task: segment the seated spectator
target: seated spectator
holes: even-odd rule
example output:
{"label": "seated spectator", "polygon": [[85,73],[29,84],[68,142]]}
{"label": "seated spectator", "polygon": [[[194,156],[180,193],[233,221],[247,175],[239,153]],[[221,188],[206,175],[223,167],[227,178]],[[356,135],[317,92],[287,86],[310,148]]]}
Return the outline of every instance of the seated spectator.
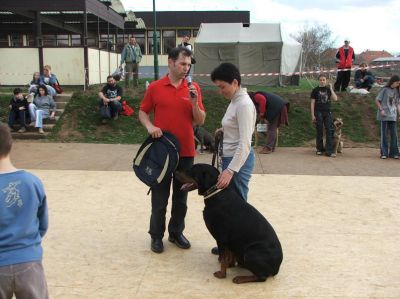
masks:
{"label": "seated spectator", "polygon": [[51,68],[51,66],[47,65],[45,65],[43,71],[43,75],[40,76],[40,85],[45,85],[46,89],[47,87],[48,95],[51,95],[49,96],[53,97],[57,95],[56,91],[53,86],[53,84],[57,84],[57,79],[56,75],[52,73]]}
{"label": "seated spectator", "polygon": [[32,102],[34,97],[37,95],[37,90],[40,84],[40,73],[38,72],[34,72],[33,77],[33,78],[29,84],[29,88],[28,90],[29,94],[28,97],[28,101]]}
{"label": "seated spectator", "polygon": [[366,63],[361,63],[359,68],[355,73],[355,79],[354,77],[356,88],[361,88],[366,89],[369,91],[373,85],[375,81],[375,77],[372,74],[367,68],[368,68]]}
{"label": "seated spectator", "polygon": [[22,133],[26,132],[26,124],[30,122],[30,117],[28,107],[29,104],[27,100],[23,95],[22,91],[20,88],[16,88],[13,92],[14,95],[10,102],[10,110],[8,124],[13,131],[14,127],[14,123],[15,124],[17,120],[19,120],[20,128],[18,132]]}
{"label": "seated spectator", "polygon": [[107,78],[107,83],[99,93],[99,101],[100,113],[102,118],[102,122],[105,123],[107,119],[113,118],[114,120],[118,119],[119,114],[122,109],[121,99],[122,95],[122,88],[116,84],[116,81],[111,74]]}
{"label": "seated spectator", "polygon": [[39,133],[44,134],[43,127],[43,119],[49,118],[54,120],[56,109],[56,105],[52,97],[48,94],[48,90],[45,85],[40,85],[38,89],[38,94],[33,101],[34,102],[29,104],[29,110],[32,121],[35,121],[35,127],[39,129]]}

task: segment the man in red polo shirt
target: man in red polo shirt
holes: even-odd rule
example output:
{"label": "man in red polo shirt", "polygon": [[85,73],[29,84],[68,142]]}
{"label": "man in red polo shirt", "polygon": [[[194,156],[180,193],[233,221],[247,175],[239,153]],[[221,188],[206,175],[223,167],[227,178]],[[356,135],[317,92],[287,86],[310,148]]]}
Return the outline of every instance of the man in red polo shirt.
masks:
{"label": "man in red polo shirt", "polygon": [[[205,119],[205,112],[203,107],[200,87],[195,83],[189,85],[185,79],[186,75],[190,69],[192,52],[185,47],[170,49],[168,56],[168,65],[169,73],[161,79],[150,84],[140,105],[139,120],[153,138],[158,138],[162,136],[162,131],[168,131],[177,137],[180,147],[180,157],[177,170],[187,170],[193,165],[195,153],[193,124],[202,125]],[[170,191],[171,181],[173,185],[171,216],[168,227],[169,236],[168,240],[176,244],[179,248],[186,249],[190,248],[190,243],[182,233],[185,227],[184,219],[187,211],[187,192],[180,190],[182,184],[173,177],[164,180],[160,186],[153,188],[151,196],[152,208],[149,233],[151,237],[151,251],[161,253],[164,249],[162,240],[165,230],[165,217]],[[154,113],[153,123],[149,114]]]}

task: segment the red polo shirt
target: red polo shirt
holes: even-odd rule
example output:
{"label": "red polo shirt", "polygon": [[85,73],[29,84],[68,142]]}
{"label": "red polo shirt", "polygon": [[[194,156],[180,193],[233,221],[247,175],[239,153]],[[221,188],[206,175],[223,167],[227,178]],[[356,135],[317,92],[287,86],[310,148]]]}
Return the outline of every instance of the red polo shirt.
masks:
{"label": "red polo shirt", "polygon": [[[154,111],[154,117],[153,124],[161,129],[169,132],[175,135],[179,141],[181,157],[195,157],[194,135],[192,126],[193,120],[192,105],[186,80],[183,80],[181,85],[177,87],[177,88],[170,83],[168,76],[165,76],[159,80],[155,81],[150,84],[140,105],[140,110],[148,114]],[[201,110],[205,111],[202,102],[202,97],[200,88],[194,81],[193,84],[198,92],[198,104]]]}

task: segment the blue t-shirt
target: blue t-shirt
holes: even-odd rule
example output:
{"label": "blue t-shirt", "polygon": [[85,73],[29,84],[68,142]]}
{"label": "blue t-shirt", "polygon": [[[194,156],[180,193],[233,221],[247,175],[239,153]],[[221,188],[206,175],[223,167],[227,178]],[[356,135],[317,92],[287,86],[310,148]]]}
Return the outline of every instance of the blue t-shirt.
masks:
{"label": "blue t-shirt", "polygon": [[0,266],[29,262],[42,260],[42,250],[41,241],[47,230],[48,226],[48,214],[46,197],[43,185],[39,178],[23,170],[19,170],[14,172],[0,174]]}

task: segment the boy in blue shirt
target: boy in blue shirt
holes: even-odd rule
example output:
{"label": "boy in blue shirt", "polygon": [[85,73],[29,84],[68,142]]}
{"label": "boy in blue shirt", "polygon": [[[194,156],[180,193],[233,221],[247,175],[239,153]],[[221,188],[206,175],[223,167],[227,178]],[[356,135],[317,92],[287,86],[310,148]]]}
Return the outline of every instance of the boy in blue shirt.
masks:
{"label": "boy in blue shirt", "polygon": [[17,299],[22,298],[39,299],[48,298],[47,285],[42,264],[42,250],[41,241],[48,228],[48,214],[45,191],[39,178],[23,170],[19,170],[14,167],[10,159],[10,153],[12,145],[12,139],[9,128],[5,124],[0,124],[0,248],[0,298],[12,298],[14,294]]}

